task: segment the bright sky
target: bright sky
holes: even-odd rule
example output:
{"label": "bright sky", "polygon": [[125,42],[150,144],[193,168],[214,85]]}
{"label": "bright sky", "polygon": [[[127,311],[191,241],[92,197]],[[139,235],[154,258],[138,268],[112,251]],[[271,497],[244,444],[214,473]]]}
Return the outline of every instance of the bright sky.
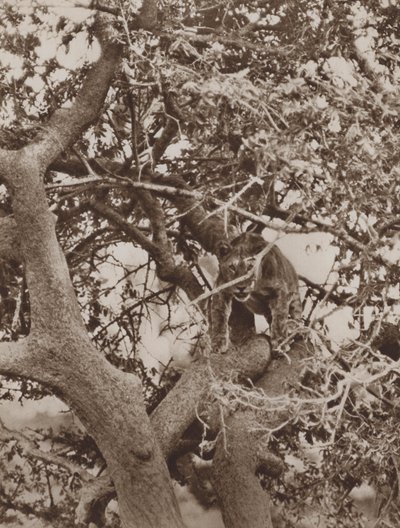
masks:
{"label": "bright sky", "polygon": [[19,0],[13,0],[12,4],[16,5],[22,13],[24,10],[31,11],[33,5],[49,6],[49,12],[53,12],[58,16],[65,16],[76,22],[80,22],[91,15],[91,10],[87,8],[74,7],[76,4],[82,6],[89,6],[92,0]]}

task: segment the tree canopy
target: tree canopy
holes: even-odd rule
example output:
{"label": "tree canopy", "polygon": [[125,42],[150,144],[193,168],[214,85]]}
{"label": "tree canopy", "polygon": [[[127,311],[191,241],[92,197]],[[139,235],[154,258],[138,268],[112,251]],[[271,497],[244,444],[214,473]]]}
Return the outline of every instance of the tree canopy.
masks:
{"label": "tree canopy", "polygon": [[[368,486],[375,499],[374,522],[393,527],[399,525],[399,432],[398,417],[400,340],[399,319],[400,246],[399,7],[392,0],[255,0],[154,2],[84,0],[61,7],[39,1],[19,3],[5,1],[0,9],[1,36],[0,235],[0,349],[1,399],[40,399],[49,394],[62,399],[77,420],[57,428],[17,431],[0,421],[0,522],[39,519],[44,526],[184,527],[171,482],[186,484],[205,507],[217,503],[226,527],[367,526],[366,512],[355,507],[354,498],[359,487]],[[231,320],[231,346],[227,354],[215,354],[208,330],[207,303],[214,292],[216,244],[248,229],[263,234],[270,242],[291,240],[317,260],[328,246],[334,257],[323,281],[310,270],[300,271],[304,323],[275,351],[268,339],[254,332],[254,320],[240,303],[234,304]],[[116,496],[119,513],[106,507]]]}

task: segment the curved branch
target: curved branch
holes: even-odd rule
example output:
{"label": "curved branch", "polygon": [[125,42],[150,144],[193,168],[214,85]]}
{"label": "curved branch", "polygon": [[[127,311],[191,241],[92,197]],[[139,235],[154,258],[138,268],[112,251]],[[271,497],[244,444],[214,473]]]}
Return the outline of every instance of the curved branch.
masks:
{"label": "curved branch", "polygon": [[[157,435],[163,453],[167,457],[171,454],[186,430],[195,419],[198,411],[206,396],[210,382],[210,369],[205,361],[199,361],[182,375],[178,382],[151,414],[151,423]],[[213,375],[217,377],[240,377],[255,380],[264,372],[271,360],[270,348],[266,339],[261,336],[255,336],[242,347],[234,348],[231,353],[222,355],[212,354],[210,360]]]}
{"label": "curved branch", "polygon": [[96,120],[101,109],[112,79],[119,64],[121,52],[121,44],[112,41],[109,32],[109,19],[105,16],[98,16],[95,26],[95,33],[101,45],[102,51],[101,56],[88,73],[74,102],[70,108],[56,110],[43,129],[35,143],[26,147],[32,154],[40,160],[40,165],[43,171],[91,124]]}
{"label": "curved branch", "polygon": [[213,461],[211,474],[213,487],[221,507],[224,523],[227,528],[273,528],[271,516],[270,500],[266,492],[262,489],[259,479],[256,474],[260,460],[258,454],[259,435],[249,432],[258,425],[254,413],[245,411],[234,414],[228,422],[223,433],[219,436]]}
{"label": "curved branch", "polygon": [[104,514],[108,503],[115,495],[115,490],[111,480],[108,475],[101,476],[103,477],[94,478],[89,482],[85,484],[81,491],[80,500],[75,512],[75,522],[78,527],[86,528],[88,526],[103,526],[105,523],[105,518]]}
{"label": "curved branch", "polygon": [[138,243],[155,261],[159,278],[169,282],[181,288],[188,296],[192,300],[202,293],[202,288],[194,275],[188,266],[182,263],[177,265],[170,250],[168,236],[165,229],[165,225],[163,219],[163,213],[159,205],[152,196],[145,192],[139,195],[143,206],[147,214],[152,226],[154,242],[147,237],[140,229],[130,223],[121,215],[111,207],[98,200],[91,200],[90,207],[99,214],[117,226],[124,232],[134,241]]}
{"label": "curved branch", "polygon": [[[171,177],[165,177],[160,179],[165,186],[172,186],[179,190],[172,195],[168,196],[169,199],[178,210],[182,217],[182,221],[187,225],[192,235],[196,238],[206,251],[215,252],[216,244],[222,240],[227,239],[233,228],[225,223],[223,218],[218,215],[210,216],[199,200],[199,193],[194,193],[186,183],[181,178]],[[184,193],[178,191],[186,191]]]}
{"label": "curved branch", "polygon": [[[250,408],[237,411],[227,418],[226,423],[221,424],[223,429],[218,439],[212,467],[212,483],[222,509],[224,523],[227,528],[273,528],[270,502],[267,493],[262,489],[257,473],[261,471],[270,478],[276,478],[283,472],[284,464],[280,459],[269,451],[267,438],[265,432],[269,425],[273,427],[285,421],[286,416],[270,413],[263,418],[259,411]],[[295,344],[290,351],[290,365],[285,357],[276,359],[255,385],[264,391],[266,398],[280,395],[299,382],[301,372],[304,367],[304,359],[311,355],[312,349],[302,344]],[[261,420],[263,427],[259,428]]]}
{"label": "curved branch", "polygon": [[132,240],[136,242],[153,257],[157,254],[157,246],[138,228],[129,222],[112,207],[98,200],[93,199],[89,203],[89,207],[95,212],[115,225],[129,236]]}

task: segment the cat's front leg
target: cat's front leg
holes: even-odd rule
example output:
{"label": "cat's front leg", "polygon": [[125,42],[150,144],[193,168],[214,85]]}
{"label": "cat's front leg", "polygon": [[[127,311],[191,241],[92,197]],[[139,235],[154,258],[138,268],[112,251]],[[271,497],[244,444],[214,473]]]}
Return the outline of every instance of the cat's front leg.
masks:
{"label": "cat's front leg", "polygon": [[302,320],[302,304],[300,296],[298,291],[291,293],[289,301],[289,312],[291,317],[293,321],[295,321],[299,324],[301,324]]}
{"label": "cat's front leg", "polygon": [[270,301],[269,306],[271,314],[270,332],[271,336],[271,342],[274,349],[287,337],[288,331],[289,303],[289,299],[287,293],[279,289],[274,297]]}
{"label": "cat's front leg", "polygon": [[232,300],[232,296],[224,292],[219,292],[212,295],[210,308],[209,321],[211,341],[212,351],[215,353],[226,353],[228,349],[230,341],[229,338],[229,319],[231,312]]}

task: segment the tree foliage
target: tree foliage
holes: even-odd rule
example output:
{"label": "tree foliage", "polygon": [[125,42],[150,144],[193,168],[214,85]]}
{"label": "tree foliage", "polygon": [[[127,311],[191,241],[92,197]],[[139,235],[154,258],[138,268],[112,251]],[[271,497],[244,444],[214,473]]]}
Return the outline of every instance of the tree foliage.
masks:
{"label": "tree foliage", "polygon": [[[173,479],[188,483],[194,470],[183,470],[182,456],[216,458],[212,480],[226,526],[241,526],[228,514],[235,493],[223,495],[229,469],[222,464],[220,443],[242,458],[237,423],[246,426],[262,462],[251,468],[252,486],[262,484],[277,508],[273,526],[314,526],[319,515],[325,526],[365,526],[365,517],[354,507],[353,490],[368,483],[376,492],[376,517],[389,526],[398,526],[398,449],[399,269],[399,48],[398,7],[389,0],[361,0],[350,3],[328,0],[180,1],[160,4],[147,0],[141,5],[125,0],[116,3],[86,2],[62,14],[40,2],[25,9],[6,1],[0,12],[2,60],[0,147],[9,153],[37,146],[55,128],[54,152],[42,176],[47,198],[88,335],[100,355],[120,371],[138,376],[155,432],[161,423],[171,427],[162,446]],[[275,355],[282,366],[263,377],[253,366],[238,367],[239,377],[231,376],[229,358],[217,359],[214,375],[207,377],[207,399],[194,382],[207,334],[206,298],[213,288],[204,266],[206,252],[213,253],[217,239],[251,228],[272,237],[321,241],[307,249],[318,259],[323,244],[330,244],[336,255],[324,282],[314,281],[312,273],[301,275],[304,325],[298,332],[303,342],[288,340]],[[100,445],[81,426],[21,433],[0,427],[2,450],[0,497],[2,522],[12,522],[13,510],[59,527],[74,523],[75,518],[101,526],[117,526],[116,515],[103,519],[103,511],[113,495]],[[1,239],[0,326],[3,343],[19,342],[31,333],[31,314],[39,303],[28,284],[12,217],[19,185],[1,187]],[[63,123],[55,121],[56,110],[84,100],[85,84],[100,54],[99,20],[105,20],[116,52],[115,69],[103,102],[94,81],[89,89],[102,105],[84,129],[74,132],[58,152]],[[23,376],[17,385],[4,377],[1,399],[12,399],[16,387],[21,399],[41,398],[49,393],[69,399],[38,376]],[[352,339],[337,341],[329,320],[333,313],[351,314],[347,322]],[[85,485],[90,482],[98,501],[88,517],[81,513]],[[168,404],[190,396],[189,386],[193,388],[190,412]],[[175,362],[166,353],[159,362],[156,348],[170,341]],[[298,347],[312,351],[312,357],[296,356]],[[175,351],[186,357],[184,375]],[[280,459],[286,470],[271,470]],[[282,382],[279,391],[273,386],[273,376]],[[239,306],[236,317],[246,326]],[[172,432],[174,420],[183,429]],[[293,370],[285,382],[284,369]]]}

